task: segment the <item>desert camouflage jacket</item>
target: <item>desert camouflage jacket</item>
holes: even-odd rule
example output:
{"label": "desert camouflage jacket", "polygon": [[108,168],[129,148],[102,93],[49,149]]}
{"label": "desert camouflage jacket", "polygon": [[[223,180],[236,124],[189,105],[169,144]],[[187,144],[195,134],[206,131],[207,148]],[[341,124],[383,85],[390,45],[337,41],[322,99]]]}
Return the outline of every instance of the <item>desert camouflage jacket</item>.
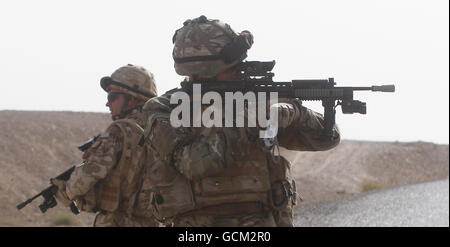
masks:
{"label": "desert camouflage jacket", "polygon": [[140,109],[135,109],[122,120],[116,120],[102,133],[88,150],[83,155],[84,164],[76,168],[69,179],[66,184],[66,192],[69,198],[76,201],[82,205],[82,210],[89,211],[98,211],[96,210],[111,212],[116,211],[127,211],[130,206],[128,203],[133,201],[133,196],[139,186],[138,177],[141,170],[141,162],[137,161],[138,151],[134,148],[143,133],[138,128],[133,126],[133,123],[137,123],[141,127],[143,123],[143,114]]}
{"label": "desert camouflage jacket", "polygon": [[[212,207],[216,205],[257,202],[265,205],[271,210],[286,210],[292,216],[292,207],[295,203],[295,188],[291,188],[294,182],[290,174],[290,166],[288,161],[283,158],[283,166],[273,161],[273,154],[261,147],[262,143],[258,137],[256,129],[244,128],[195,128],[183,127],[175,128],[171,126],[170,119],[171,110],[177,105],[170,105],[171,93],[149,100],[144,107],[144,111],[148,114],[144,135],[146,145],[151,151],[153,159],[144,179],[143,190],[150,192],[150,202],[156,218],[162,221],[171,218],[209,208],[208,213],[215,214],[232,214],[237,208]],[[338,144],[340,140],[339,131],[335,125],[336,135],[334,141],[327,140],[322,137],[323,125],[323,116],[304,107],[299,103],[300,119],[288,127],[279,131],[278,139],[281,146],[293,150],[308,150],[313,151],[330,149]],[[275,186],[281,192],[273,192]],[[285,193],[287,186],[290,194]],[[279,200],[276,195],[284,197]]]}

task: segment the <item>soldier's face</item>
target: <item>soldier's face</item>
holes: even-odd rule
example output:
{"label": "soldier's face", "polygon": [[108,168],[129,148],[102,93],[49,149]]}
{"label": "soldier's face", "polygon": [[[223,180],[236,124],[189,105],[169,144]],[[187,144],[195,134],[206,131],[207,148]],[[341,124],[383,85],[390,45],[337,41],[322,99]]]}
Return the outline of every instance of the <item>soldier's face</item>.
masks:
{"label": "soldier's face", "polygon": [[116,116],[117,115],[121,112],[124,102],[125,99],[123,94],[119,91],[115,91],[113,90],[109,93],[118,93],[112,100],[108,100],[108,101],[106,104],[107,107],[109,107],[110,112],[112,116]]}

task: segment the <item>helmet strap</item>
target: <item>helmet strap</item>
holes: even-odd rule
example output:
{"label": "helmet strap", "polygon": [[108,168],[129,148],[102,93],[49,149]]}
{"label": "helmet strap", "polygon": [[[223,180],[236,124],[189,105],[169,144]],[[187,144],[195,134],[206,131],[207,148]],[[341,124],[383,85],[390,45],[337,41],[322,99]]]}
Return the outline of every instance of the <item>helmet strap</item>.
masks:
{"label": "helmet strap", "polygon": [[131,95],[127,94],[123,94],[124,100],[123,105],[122,103],[122,108],[119,114],[112,117],[113,120],[117,120],[122,118],[128,114],[130,110],[132,110],[133,109],[128,109],[128,105],[131,98]]}

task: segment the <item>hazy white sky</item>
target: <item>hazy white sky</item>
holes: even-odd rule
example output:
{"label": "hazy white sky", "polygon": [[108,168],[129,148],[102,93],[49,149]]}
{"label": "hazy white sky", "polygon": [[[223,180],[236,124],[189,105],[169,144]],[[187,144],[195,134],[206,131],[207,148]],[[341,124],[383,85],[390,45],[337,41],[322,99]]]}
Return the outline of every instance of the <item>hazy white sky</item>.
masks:
{"label": "hazy white sky", "polygon": [[[293,79],[323,79],[334,77],[338,85],[345,86],[396,84],[396,93],[357,93],[354,98],[367,102],[367,115],[343,115],[338,109],[337,120],[344,139],[392,141],[426,141],[449,144],[449,0],[371,0],[257,1],[92,1],[51,1],[47,0],[31,1],[0,1],[0,83],[2,90],[0,101],[0,110],[60,110],[106,112],[106,95],[99,86],[100,78],[110,74],[119,67],[128,63],[142,65],[154,73],[160,94],[178,85],[182,78],[175,73],[173,67],[171,38],[175,30],[182,26],[184,20],[197,17],[203,14],[209,18],[220,19],[230,24],[235,31],[249,30],[254,34],[255,42],[249,53],[248,60],[276,60],[274,81],[289,81]],[[320,104],[306,102],[305,105],[322,112]]]}

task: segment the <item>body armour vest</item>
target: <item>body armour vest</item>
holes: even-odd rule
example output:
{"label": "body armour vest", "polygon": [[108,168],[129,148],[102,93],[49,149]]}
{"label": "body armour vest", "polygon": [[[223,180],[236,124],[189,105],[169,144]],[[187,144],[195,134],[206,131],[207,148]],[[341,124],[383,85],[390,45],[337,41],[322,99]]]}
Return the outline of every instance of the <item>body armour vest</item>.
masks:
{"label": "body armour vest", "polygon": [[[146,150],[137,144],[142,136],[143,130],[134,119],[122,119],[114,121],[108,128],[107,131],[114,126],[118,127],[121,131],[123,138],[123,143],[119,161],[114,168],[103,180],[99,181],[91,191],[84,197],[86,205],[94,211],[100,210],[109,212],[120,211],[131,215],[133,209],[135,198],[139,188],[139,178],[142,168]],[[89,155],[89,149],[84,155]],[[95,147],[95,142],[93,146]]]}
{"label": "body armour vest", "polygon": [[290,164],[282,157],[274,157],[270,150],[265,149],[259,135],[259,129],[243,127],[219,128],[213,127],[183,128],[185,127],[173,128],[170,123],[170,112],[175,105],[170,105],[170,95],[165,95],[160,97],[154,98],[147,102],[144,108],[148,116],[144,133],[145,143],[149,154],[145,166],[145,172],[139,200],[160,222],[168,222],[171,218],[188,214],[205,214],[212,207],[216,213],[227,215],[236,215],[236,208],[229,205],[247,205],[252,202],[258,204],[267,212],[275,212],[291,207],[295,202],[295,184],[290,174]]}

